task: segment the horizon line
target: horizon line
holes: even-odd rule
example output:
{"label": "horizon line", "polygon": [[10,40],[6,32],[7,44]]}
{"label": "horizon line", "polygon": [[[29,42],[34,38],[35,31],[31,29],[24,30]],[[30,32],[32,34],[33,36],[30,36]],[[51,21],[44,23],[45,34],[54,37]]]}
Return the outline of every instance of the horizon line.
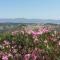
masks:
{"label": "horizon line", "polygon": [[60,20],[60,19],[56,19],[48,18],[0,18],[1,19],[35,19],[46,20]]}

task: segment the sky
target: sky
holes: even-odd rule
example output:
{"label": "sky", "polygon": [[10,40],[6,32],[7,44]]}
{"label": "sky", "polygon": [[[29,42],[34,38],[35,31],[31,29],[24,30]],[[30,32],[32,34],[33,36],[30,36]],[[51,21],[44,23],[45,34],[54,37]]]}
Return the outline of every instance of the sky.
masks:
{"label": "sky", "polygon": [[24,18],[33,19],[31,18],[36,19],[60,19],[60,0],[0,0],[0,18]]}

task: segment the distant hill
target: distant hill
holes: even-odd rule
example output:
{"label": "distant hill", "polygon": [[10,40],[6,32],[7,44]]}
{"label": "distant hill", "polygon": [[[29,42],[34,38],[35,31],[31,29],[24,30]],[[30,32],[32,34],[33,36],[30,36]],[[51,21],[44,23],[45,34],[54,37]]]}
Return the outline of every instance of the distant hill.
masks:
{"label": "distant hill", "polygon": [[0,23],[49,23],[60,24],[60,20],[56,20],[48,19],[47,20],[41,19],[27,19],[21,18],[18,18],[14,19],[0,19]]}

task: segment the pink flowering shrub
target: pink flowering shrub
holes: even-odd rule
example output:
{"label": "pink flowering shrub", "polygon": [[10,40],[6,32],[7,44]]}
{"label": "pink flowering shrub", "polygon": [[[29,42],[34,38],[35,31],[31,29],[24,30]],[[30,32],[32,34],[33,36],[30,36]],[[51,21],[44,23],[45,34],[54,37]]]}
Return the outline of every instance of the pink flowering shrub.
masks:
{"label": "pink flowering shrub", "polygon": [[[8,34],[5,33],[0,35],[0,41],[2,48],[0,46],[0,50],[3,52],[1,54],[2,60],[9,60],[9,59],[8,55],[11,54],[11,56],[12,60],[31,60],[29,59],[34,60],[56,60],[60,59],[60,36],[59,32],[50,31],[49,29],[44,27],[45,28],[39,28],[35,30],[33,29],[25,29],[17,31],[6,33]],[[3,55],[4,51],[5,52],[9,53],[7,55]]]}
{"label": "pink flowering shrub", "polygon": [[48,33],[50,31],[46,28],[41,28],[43,29],[38,29],[38,31],[33,31],[31,32],[33,36],[34,35],[42,35],[44,33]]}

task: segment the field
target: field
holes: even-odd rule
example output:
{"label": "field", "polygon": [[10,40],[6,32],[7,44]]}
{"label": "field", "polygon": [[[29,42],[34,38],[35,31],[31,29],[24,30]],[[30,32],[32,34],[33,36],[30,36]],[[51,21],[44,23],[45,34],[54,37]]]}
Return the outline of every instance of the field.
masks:
{"label": "field", "polygon": [[44,24],[39,24],[27,23],[29,24],[25,23],[26,24],[18,23],[0,23],[0,59],[5,60],[3,59],[8,60],[60,60],[60,28],[59,30],[60,26],[59,24],[50,24],[52,23]]}

